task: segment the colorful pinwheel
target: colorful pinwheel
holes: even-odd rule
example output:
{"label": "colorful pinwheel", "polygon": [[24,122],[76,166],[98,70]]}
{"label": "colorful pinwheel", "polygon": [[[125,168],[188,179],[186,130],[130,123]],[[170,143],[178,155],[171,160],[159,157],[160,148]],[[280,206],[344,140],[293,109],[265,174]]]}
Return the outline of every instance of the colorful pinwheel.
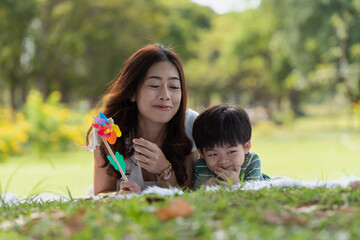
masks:
{"label": "colorful pinwheel", "polygon": [[92,117],[94,118],[96,123],[91,126],[94,126],[92,127],[97,129],[97,132],[99,136],[106,140],[111,144],[115,144],[117,137],[121,137],[121,132],[118,126],[119,125],[114,124],[114,122],[112,118],[108,118],[101,112],[99,112],[99,116],[97,117]]}
{"label": "colorful pinwheel", "polygon": [[94,117],[93,117],[96,123],[93,124],[92,127],[97,130],[97,134],[100,136],[104,143],[110,155],[107,156],[109,162],[113,165],[116,170],[119,170],[122,176],[125,181],[129,181],[128,180],[125,174],[126,163],[123,159],[123,156],[117,152],[116,153],[116,157],[114,154],[108,143],[113,144],[116,142],[117,137],[121,137],[121,132],[119,127],[114,122],[112,118],[107,118],[100,110],[99,115],[100,116]]}

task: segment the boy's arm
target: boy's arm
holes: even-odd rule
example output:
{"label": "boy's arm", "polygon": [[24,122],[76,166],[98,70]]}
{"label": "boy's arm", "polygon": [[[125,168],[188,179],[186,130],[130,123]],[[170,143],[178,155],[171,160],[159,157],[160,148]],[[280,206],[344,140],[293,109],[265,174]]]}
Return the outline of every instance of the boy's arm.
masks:
{"label": "boy's arm", "polygon": [[191,189],[195,186],[193,186],[194,172],[194,165],[195,161],[200,157],[198,157],[199,155],[197,151],[193,152],[189,155],[186,157],[185,162],[186,171],[188,176],[187,180],[186,180],[184,185]]}
{"label": "boy's arm", "polygon": [[201,187],[199,186],[205,185],[205,184],[210,178],[214,176],[214,174],[208,169],[204,160],[203,159],[199,159],[195,162],[194,167],[194,169],[193,186],[195,190],[199,188]]}
{"label": "boy's arm", "polygon": [[262,174],[261,171],[261,162],[259,156],[255,153],[251,153],[248,166],[247,167],[245,173],[244,181],[254,181],[263,180]]}
{"label": "boy's arm", "polygon": [[193,182],[193,186],[194,190],[195,190],[199,188],[201,188],[199,187],[205,183],[206,182],[203,182],[201,177],[199,175],[198,169],[195,164],[194,169]]}

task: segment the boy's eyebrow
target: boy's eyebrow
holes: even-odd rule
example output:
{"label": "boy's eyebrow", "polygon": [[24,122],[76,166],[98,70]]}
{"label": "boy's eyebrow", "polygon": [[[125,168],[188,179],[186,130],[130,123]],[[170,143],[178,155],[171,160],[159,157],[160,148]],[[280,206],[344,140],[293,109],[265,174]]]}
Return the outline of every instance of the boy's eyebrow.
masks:
{"label": "boy's eyebrow", "polygon": [[205,148],[206,151],[213,151],[215,149],[213,148]]}
{"label": "boy's eyebrow", "polygon": [[[236,147],[236,145],[232,145],[228,144],[230,145],[226,145],[219,148],[224,148],[228,149],[234,147]],[[204,149],[207,151],[215,151],[215,148],[211,148],[209,147]]]}

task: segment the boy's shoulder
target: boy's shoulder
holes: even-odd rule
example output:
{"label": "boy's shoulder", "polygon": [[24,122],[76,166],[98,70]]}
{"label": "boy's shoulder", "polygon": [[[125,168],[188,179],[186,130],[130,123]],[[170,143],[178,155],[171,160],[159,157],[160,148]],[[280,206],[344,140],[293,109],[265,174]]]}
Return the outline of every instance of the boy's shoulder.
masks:
{"label": "boy's shoulder", "polygon": [[207,167],[206,162],[204,158],[200,157],[199,159],[195,161],[194,165],[195,175],[207,176],[209,177],[214,176],[214,173]]}
{"label": "boy's shoulder", "polygon": [[258,155],[256,153],[252,152],[248,152],[245,156],[245,160],[243,166],[244,167],[245,167],[254,162],[255,161],[260,161],[260,159]]}
{"label": "boy's shoulder", "polygon": [[199,157],[196,161],[195,160],[194,167],[198,167],[207,166],[206,163],[205,159],[201,157]]}
{"label": "boy's shoulder", "polygon": [[254,152],[251,152],[249,151],[245,156],[246,160],[257,159],[260,157]]}

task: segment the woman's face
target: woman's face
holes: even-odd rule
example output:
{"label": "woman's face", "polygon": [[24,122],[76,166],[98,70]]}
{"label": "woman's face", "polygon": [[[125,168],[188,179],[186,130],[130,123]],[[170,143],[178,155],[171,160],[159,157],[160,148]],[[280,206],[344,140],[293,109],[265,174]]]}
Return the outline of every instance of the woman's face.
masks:
{"label": "woman's face", "polygon": [[150,67],[143,82],[139,87],[135,95],[131,99],[131,101],[135,101],[137,105],[138,111],[139,122],[144,121],[149,121],[155,123],[160,123],[164,124],[170,121],[177,112],[181,102],[182,93],[180,77],[176,67],[170,61],[162,61],[154,64]]}

